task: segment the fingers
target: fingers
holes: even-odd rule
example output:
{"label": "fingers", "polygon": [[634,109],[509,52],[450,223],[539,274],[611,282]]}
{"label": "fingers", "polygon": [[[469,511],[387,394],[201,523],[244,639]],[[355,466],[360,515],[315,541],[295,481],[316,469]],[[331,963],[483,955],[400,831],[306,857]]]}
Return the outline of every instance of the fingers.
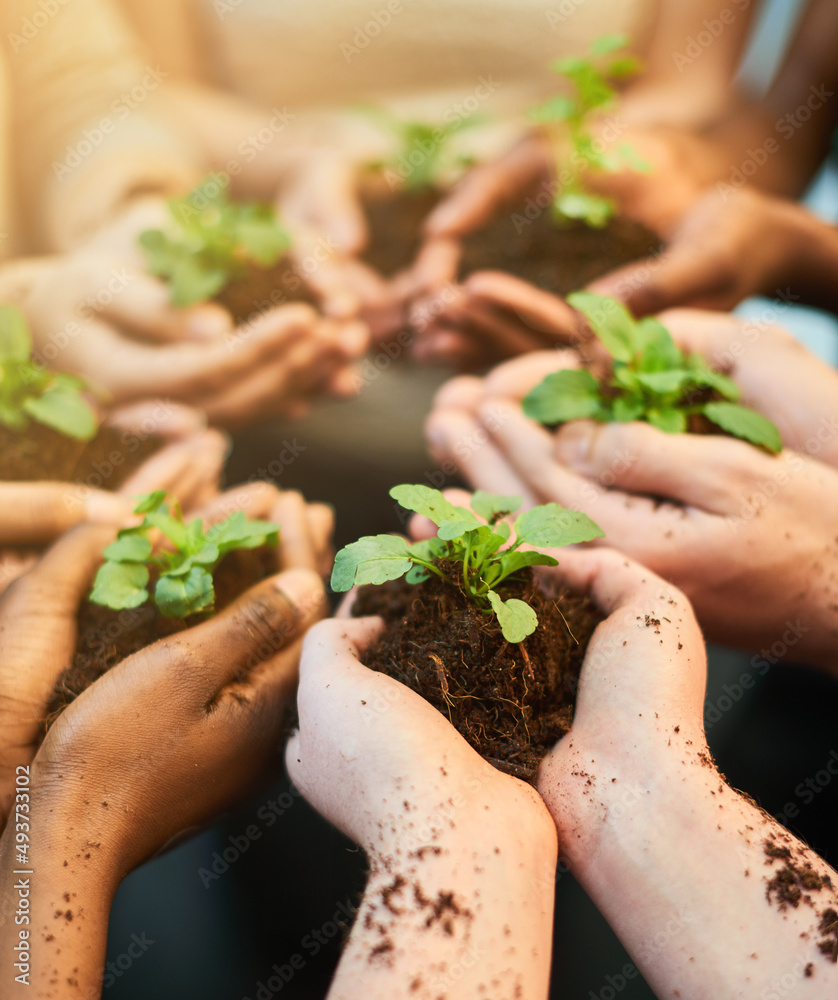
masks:
{"label": "fingers", "polygon": [[602,425],[589,421],[574,421],[560,429],[555,438],[555,455],[572,473],[603,482],[616,489],[675,500],[722,516],[733,515],[742,507],[742,487],[774,475],[777,463],[748,443],[717,435],[667,434],[645,423],[614,423]]}
{"label": "fingers", "polygon": [[271,511],[271,519],[281,526],[279,550],[277,554],[280,570],[302,568],[317,572],[319,568],[318,552],[314,541],[308,516],[307,504],[301,494],[295,491],[287,491],[280,494]]}
{"label": "fingers", "polygon": [[428,236],[460,236],[480,228],[507,202],[520,198],[539,181],[549,177],[550,163],[546,144],[537,138],[527,138],[498,160],[471,170],[449,196],[430,214],[423,229]]}
{"label": "fingers", "polygon": [[536,287],[523,280],[503,272],[486,271],[472,273],[464,283],[467,291],[475,300],[485,305],[503,309],[515,314],[523,324],[551,341],[566,344],[575,344],[589,337],[584,325],[580,323],[578,314],[559,297]]}
{"label": "fingers", "polygon": [[324,587],[320,577],[311,570],[294,569],[264,581],[249,590],[233,604],[207,621],[172,638],[162,640],[130,658],[126,663],[142,658],[151,668],[177,671],[178,681],[189,686],[190,696],[202,710],[209,711],[222,689],[234,680],[244,681],[250,671],[284,650],[310,626],[327,612]]}
{"label": "fingers", "polygon": [[68,483],[19,483],[1,482],[0,487],[0,545],[42,545],[50,542],[76,524],[83,521],[113,524],[120,523],[131,515],[132,505],[125,497],[104,491],[94,490]]}
{"label": "fingers", "polygon": [[219,340],[233,329],[233,322],[228,312],[218,304],[207,302],[185,309],[176,308],[171,303],[169,290],[164,283],[146,274],[121,269],[111,273],[123,275],[126,280],[121,281],[119,293],[110,296],[107,306],[98,311],[105,317],[150,342],[162,344],[183,341],[210,342]]}
{"label": "fingers", "polygon": [[582,358],[573,350],[554,350],[552,351],[534,351],[509,361],[493,369],[483,380],[484,397],[502,396],[511,400],[520,401],[548,375],[559,370],[580,368]]}
{"label": "fingers", "polygon": [[297,235],[312,232],[323,234],[344,254],[356,254],[363,248],[367,235],[366,221],[358,198],[355,165],[349,161],[325,153],[306,159],[304,168],[299,171],[294,181],[285,186],[280,201],[283,220]]}
{"label": "fingers", "polygon": [[106,423],[120,428],[133,434],[147,436],[152,434],[168,441],[175,441],[198,434],[206,428],[206,417],[204,413],[192,407],[168,400],[151,399],[121,406],[109,412]]}
{"label": "fingers", "polygon": [[335,514],[334,509],[331,505],[323,503],[310,503],[307,512],[310,533],[314,547],[317,565],[317,571],[324,577],[329,574],[334,558],[334,549],[332,544],[335,522]]}
{"label": "fingers", "polygon": [[425,433],[431,453],[444,470],[456,469],[465,477],[473,488],[508,495],[521,494],[527,506],[533,506],[541,501],[537,492],[520,475],[504,453],[493,442],[490,434],[476,417],[458,410],[446,410],[436,409],[427,417],[425,424]]}
{"label": "fingers", "polygon": [[484,395],[484,380],[476,376],[469,376],[465,375],[453,378],[443,384],[436,394],[433,403],[434,409],[472,411],[480,404]]}
{"label": "fingers", "polygon": [[151,456],[123,484],[119,492],[122,497],[132,497],[162,489],[174,495],[185,509],[204,503],[218,490],[224,464],[230,447],[228,438],[219,431],[210,429],[195,437],[167,445]]}

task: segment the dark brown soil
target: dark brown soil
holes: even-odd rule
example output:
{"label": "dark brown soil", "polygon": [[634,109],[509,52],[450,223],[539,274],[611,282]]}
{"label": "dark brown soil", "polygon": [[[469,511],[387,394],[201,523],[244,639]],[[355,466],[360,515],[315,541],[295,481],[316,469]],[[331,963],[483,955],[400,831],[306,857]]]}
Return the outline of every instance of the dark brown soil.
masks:
{"label": "dark brown soil", "polygon": [[539,765],[546,752],[571,728],[579,673],[588,642],[602,616],[586,597],[570,593],[547,594],[529,577],[526,583],[511,586],[502,596],[524,598],[536,611],[540,625],[536,632],[520,644],[507,643],[494,616],[483,615],[469,603],[458,588],[435,578],[415,586],[400,581],[360,588],[353,607],[354,616],[381,615],[387,625],[378,642],[364,653],[363,662],[370,668],[384,672],[411,687],[438,709],[485,759],[505,772],[533,783]]}
{"label": "dark brown soil", "polygon": [[464,277],[478,270],[503,270],[557,295],[565,296],[618,267],[659,252],[662,246],[660,238],[640,224],[625,218],[614,219],[604,229],[593,229],[581,223],[562,226],[556,224],[548,208],[532,220],[527,219],[522,210],[498,216],[484,229],[465,238],[461,272]]}
{"label": "dark brown soil", "polygon": [[[127,657],[160,639],[179,633],[205,620],[206,615],[196,615],[184,620],[163,617],[151,603],[134,610],[116,611],[85,601],[80,609],[78,623],[78,639],[73,664],[64,670],[56,683],[47,711],[45,731],[72,701],[104,673]],[[217,611],[225,608],[246,590],[275,571],[274,553],[268,548],[253,550],[239,550],[229,553],[220,564],[214,576]]]}
{"label": "dark brown soil", "polygon": [[33,421],[25,432],[14,432],[0,425],[0,480],[24,482],[51,481],[76,482],[83,486],[116,490],[142,462],[162,445],[161,439],[153,435],[143,436],[132,431],[103,426],[93,440],[87,443],[74,440]]}
{"label": "dark brown soil", "polygon": [[385,191],[373,190],[362,192],[362,201],[369,228],[368,245],[361,258],[383,276],[390,277],[412,264],[420,247],[423,222],[442,198],[442,193],[434,188],[415,191],[407,190]]}
{"label": "dark brown soil", "polygon": [[318,302],[307,284],[296,270],[291,257],[284,257],[271,268],[252,267],[246,276],[232,282],[216,296],[215,300],[229,311],[238,325],[277,306],[293,302],[301,302],[315,306]]}

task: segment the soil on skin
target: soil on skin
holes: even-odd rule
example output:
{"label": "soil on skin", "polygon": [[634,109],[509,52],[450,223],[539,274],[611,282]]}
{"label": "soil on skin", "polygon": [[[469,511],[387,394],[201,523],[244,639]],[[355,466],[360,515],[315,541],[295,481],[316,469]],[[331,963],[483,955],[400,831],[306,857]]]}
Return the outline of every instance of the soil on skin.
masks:
{"label": "soil on skin", "polygon": [[85,443],[69,438],[46,426],[32,422],[25,432],[15,432],[0,425],[0,480],[23,482],[53,481],[78,482],[87,487],[115,490],[140,466],[145,459],[160,448],[163,443],[156,435],[142,436],[132,431],[103,425],[94,439]]}
{"label": "soil on skin", "polygon": [[531,222],[521,210],[496,216],[486,228],[465,237],[461,272],[464,277],[477,270],[504,270],[560,297],[583,288],[592,281],[618,267],[647,257],[660,251],[662,244],[658,236],[640,224],[625,218],[614,218],[604,229],[593,229],[580,222],[562,226],[556,224],[549,209],[543,211]]}
{"label": "soil on skin", "polygon": [[373,191],[362,192],[361,198],[369,229],[369,236],[367,248],[362,255],[362,259],[384,277],[390,277],[412,264],[421,245],[423,222],[442,198],[442,193],[434,188],[421,190]]}
{"label": "soil on skin", "polygon": [[[184,619],[165,618],[151,603],[136,609],[117,611],[85,601],[80,609],[78,621],[78,639],[73,663],[63,671],[56,684],[47,710],[44,733],[70,703],[104,673],[127,657],[159,640],[183,631],[207,619],[201,614]],[[217,611],[223,610],[246,590],[275,571],[275,553],[269,548],[252,550],[235,550],[223,559],[214,575]]]}
{"label": "soil on skin", "polygon": [[271,268],[251,267],[247,275],[230,283],[214,299],[229,311],[238,325],[274,307],[294,302],[316,305],[317,301],[306,283],[295,268],[293,260],[287,255]]}
{"label": "soil on skin", "polygon": [[355,616],[381,615],[387,626],[376,644],[365,651],[363,662],[372,669],[386,673],[415,690],[439,710],[486,760],[507,773],[533,783],[541,759],[571,727],[578,679],[587,644],[602,616],[585,596],[565,592],[548,595],[529,576],[525,583],[512,585],[501,595],[505,600],[514,597],[526,600],[537,613],[540,628],[520,645],[505,641],[494,616],[480,614],[466,599],[458,588],[435,578],[418,585],[408,585],[404,580],[360,588],[352,609]]}

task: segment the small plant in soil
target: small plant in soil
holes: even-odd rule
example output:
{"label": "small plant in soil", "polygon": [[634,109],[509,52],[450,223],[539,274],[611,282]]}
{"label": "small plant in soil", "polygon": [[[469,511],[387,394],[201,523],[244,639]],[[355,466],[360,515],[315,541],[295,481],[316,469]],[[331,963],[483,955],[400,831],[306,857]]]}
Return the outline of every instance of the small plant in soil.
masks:
{"label": "small plant in soil", "polygon": [[741,391],[729,377],[713,371],[699,354],[683,354],[666,328],[656,319],[649,317],[636,321],[619,301],[587,292],[575,292],[568,297],[569,304],[581,312],[612,359],[609,374],[600,380],[588,369],[571,369],[551,373],[524,398],[523,409],[527,416],[548,426],[585,418],[603,422],[645,421],[670,434],[705,429],[708,421],[711,430],[722,431],[774,453],[782,451],[782,442],[776,426],[762,415],[738,403]]}
{"label": "small plant in soil", "polygon": [[622,144],[612,153],[593,135],[592,125],[595,115],[613,106],[617,93],[614,84],[635,74],[642,68],[637,58],[625,52],[628,41],[624,36],[604,36],[593,43],[586,56],[561,58],[552,63],[552,70],[566,81],[571,92],[557,95],[530,112],[530,117],[544,126],[553,145],[559,152],[557,175],[562,179],[561,188],[553,202],[554,217],[560,222],[579,220],[594,228],[602,228],[616,215],[617,209],[613,201],[590,190],[585,179],[586,171],[617,172],[625,166],[644,173],[649,169],[629,144]]}
{"label": "small plant in soil", "polygon": [[[120,530],[116,540],[104,550],[105,561],[99,569],[89,598],[91,602],[115,610],[138,608],[151,599],[163,616],[180,619],[213,609],[215,601],[213,573],[226,554],[237,550],[275,547],[278,543],[279,526],[268,522],[247,519],[243,511],[237,511],[222,522],[204,530],[200,517],[185,523],[179,504],[167,504],[165,491],[157,491],[140,497],[134,513],[145,515],[140,525]],[[172,545],[156,552],[150,536],[155,529],[163,534]],[[152,575],[156,578],[152,596],[150,589]]]}
{"label": "small plant in soil", "polygon": [[393,137],[393,151],[387,158],[369,165],[372,174],[384,183],[380,187],[369,185],[361,192],[370,235],[364,259],[381,274],[389,277],[411,264],[419,246],[423,221],[440,200],[444,189],[461,170],[472,162],[471,157],[452,151],[452,141],[459,133],[480,123],[480,116],[451,115],[449,119],[437,124],[416,120],[404,120],[379,107],[365,107],[358,110]]}
{"label": "small plant in soil", "polygon": [[291,248],[292,239],[280,223],[272,206],[257,202],[239,203],[230,201],[223,187],[211,196],[200,186],[188,196],[168,202],[172,223],[170,230],[152,229],[140,234],[139,240],[150,273],[167,281],[174,306],[185,307],[219,296],[230,284],[246,277],[252,268],[268,270],[278,264]]}
{"label": "small plant in soil", "polygon": [[514,522],[515,541],[510,543],[511,530],[504,518],[518,510],[522,501],[519,496],[498,496],[480,491],[474,494],[471,509],[453,505],[440,492],[422,485],[399,485],[389,494],[407,509],[431,519],[438,527],[437,537],[409,545],[403,537],[389,535],[367,536],[343,548],[336,557],[331,583],[334,591],[342,592],[362,584],[379,584],[406,576],[407,583],[422,583],[433,574],[457,587],[482,614],[495,616],[507,642],[519,643],[534,632],[538,625],[537,613],[525,602],[514,597],[504,601],[498,589],[526,568],[537,565],[556,566],[559,562],[547,553],[520,550],[520,545],[554,548],[602,537],[604,533],[587,515],[550,503],[524,512]]}
{"label": "small plant in soil", "polygon": [[430,518],[437,526],[437,537],[410,545],[404,538],[387,535],[363,537],[337,553],[331,587],[340,592],[359,585],[352,607],[352,615],[381,615],[386,625],[376,642],[363,652],[363,662],[411,687],[443,713],[478,752],[503,771],[531,781],[545,752],[570,728],[578,677],[587,644],[601,616],[585,596],[561,590],[555,580],[534,576],[535,567],[557,565],[557,559],[545,552],[520,547],[552,548],[602,537],[602,531],[585,515],[550,503],[519,514],[510,527],[510,518],[520,507],[521,497],[475,493],[469,507],[455,506],[439,492],[422,485],[400,485],[390,493],[405,508]]}
{"label": "small plant in soil", "polygon": [[25,317],[17,308],[7,305],[0,305],[0,424],[14,432],[25,432],[34,421],[76,441],[89,441],[96,435],[99,423],[96,412],[83,395],[84,383],[79,379],[69,375],[50,371],[32,359],[33,342]]}

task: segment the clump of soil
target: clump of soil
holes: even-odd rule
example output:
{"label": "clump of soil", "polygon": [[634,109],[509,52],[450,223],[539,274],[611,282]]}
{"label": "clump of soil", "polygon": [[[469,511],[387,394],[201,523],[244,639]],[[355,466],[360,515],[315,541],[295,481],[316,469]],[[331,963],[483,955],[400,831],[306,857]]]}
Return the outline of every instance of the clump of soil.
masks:
{"label": "clump of soil", "polygon": [[81,442],[65,436],[50,428],[33,421],[24,432],[13,431],[0,425],[0,480],[22,482],[56,481],[73,482],[85,487],[117,490],[145,459],[161,447],[163,440],[154,435],[144,436],[129,430],[103,425],[94,439],[88,442]]}
{"label": "clump of soil", "polygon": [[390,277],[413,264],[422,241],[422,229],[424,221],[444,195],[438,190],[425,188],[420,190],[398,189],[394,191],[376,189],[362,191],[361,198],[369,229],[368,245],[361,258],[384,277]]}
{"label": "clump of soil", "polygon": [[[816,931],[820,939],[817,944],[819,952],[834,964],[838,962],[838,903],[830,877],[818,873],[806,859],[804,849],[797,847],[797,860],[789,847],[779,844],[770,837],[765,840],[763,847],[766,858],[766,865],[772,866],[778,861],[782,863],[766,883],[766,897],[769,903],[775,903],[780,912],[790,906],[796,910],[801,902],[816,910],[818,921]],[[812,894],[819,893],[825,889],[829,891],[834,905],[818,911]]]}
{"label": "clump of soil", "polygon": [[624,217],[616,217],[603,229],[593,229],[580,222],[557,226],[548,207],[532,220],[527,218],[523,209],[495,217],[486,228],[464,237],[461,271],[463,276],[479,270],[503,270],[554,294],[565,296],[618,267],[658,253],[662,247],[661,238],[640,224]]}
{"label": "clump of soil", "polygon": [[365,651],[362,660],[370,668],[388,674],[419,693],[439,710],[485,759],[504,772],[533,783],[541,759],[571,727],[578,679],[588,642],[602,616],[585,596],[568,592],[547,594],[530,575],[524,583],[511,585],[501,596],[522,598],[536,610],[540,628],[520,644],[507,643],[494,616],[481,614],[463,595],[460,589],[435,577],[414,587],[403,580],[360,588],[352,609],[355,616],[381,615],[387,624],[377,643]]}
{"label": "clump of soil", "polygon": [[[184,619],[165,618],[151,602],[139,608],[117,611],[85,601],[79,612],[77,645],[72,664],[64,670],[57,681],[48,707],[44,729],[44,734],[64,709],[96,680],[124,659],[158,640],[181,632],[200,623],[207,617],[201,614]],[[238,598],[243,592],[275,571],[274,551],[267,548],[251,550],[236,550],[227,554],[214,573],[217,612],[222,610]]]}
{"label": "clump of soil", "polygon": [[251,266],[245,276],[231,282],[215,297],[216,301],[229,311],[237,325],[243,323],[272,308],[292,302],[300,302],[316,306],[317,301],[311,290],[297,270],[291,257],[285,255],[273,267],[265,268]]}

